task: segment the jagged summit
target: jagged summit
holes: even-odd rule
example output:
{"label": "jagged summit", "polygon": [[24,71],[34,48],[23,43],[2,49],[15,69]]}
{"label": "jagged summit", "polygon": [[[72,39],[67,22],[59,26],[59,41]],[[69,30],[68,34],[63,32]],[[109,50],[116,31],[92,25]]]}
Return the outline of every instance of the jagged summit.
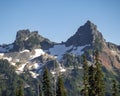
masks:
{"label": "jagged summit", "polygon": [[95,24],[91,23],[92,22],[88,20],[84,25],[79,27],[76,33],[72,36],[66,41],[66,45],[68,46],[72,45],[77,46],[82,46],[88,44],[93,44],[96,38],[97,39],[98,38],[99,39],[103,41],[104,41],[102,34],[97,30],[97,26]]}
{"label": "jagged summit", "polygon": [[14,42],[14,49],[13,47],[14,51],[20,51],[26,49],[32,50],[34,48],[38,48],[47,49],[53,45],[53,41],[52,43],[49,39],[45,38],[38,34],[38,31],[35,31],[31,32],[27,29],[25,30],[19,30],[17,33],[16,38]]}

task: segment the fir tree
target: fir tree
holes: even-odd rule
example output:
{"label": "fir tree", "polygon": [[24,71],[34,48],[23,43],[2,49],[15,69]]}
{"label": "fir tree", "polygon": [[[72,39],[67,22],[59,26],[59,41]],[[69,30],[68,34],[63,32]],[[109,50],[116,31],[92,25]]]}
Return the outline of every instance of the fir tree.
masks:
{"label": "fir tree", "polygon": [[67,96],[66,90],[64,86],[63,80],[62,79],[60,75],[58,78],[57,88],[56,92],[56,96]]}
{"label": "fir tree", "polygon": [[23,83],[24,82],[20,81],[20,85],[18,87],[16,91],[16,96],[24,96],[24,94],[23,87],[24,89]]}
{"label": "fir tree", "polygon": [[86,96],[90,95],[88,93],[89,89],[89,85],[88,81],[89,77],[88,72],[88,67],[89,69],[87,61],[85,56],[83,56],[83,67],[84,73],[83,80],[83,84],[84,88],[82,90],[82,95]]}
{"label": "fir tree", "polygon": [[117,83],[114,79],[113,81],[112,92],[112,96],[119,96],[117,95],[118,91],[117,86]]}
{"label": "fir tree", "polygon": [[42,88],[44,95],[45,96],[52,96],[51,85],[49,74],[49,72],[47,68],[45,68],[43,75],[43,77],[42,86],[43,84]]}
{"label": "fir tree", "polygon": [[89,68],[89,81],[88,79],[89,85],[89,96],[95,96],[96,95],[95,90],[95,83],[94,85],[95,81],[95,69],[93,65],[92,64]]}
{"label": "fir tree", "polygon": [[101,64],[99,58],[99,54],[97,50],[95,53],[95,72],[96,70],[95,75],[95,90],[96,96],[104,96],[105,94],[104,90],[105,91],[104,79],[103,81],[104,77],[104,76],[102,72]]}

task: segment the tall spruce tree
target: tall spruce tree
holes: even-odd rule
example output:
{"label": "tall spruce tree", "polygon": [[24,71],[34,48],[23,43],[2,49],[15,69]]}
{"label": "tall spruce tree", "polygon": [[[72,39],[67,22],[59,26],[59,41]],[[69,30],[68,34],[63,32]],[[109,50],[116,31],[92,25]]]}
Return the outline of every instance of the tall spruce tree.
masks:
{"label": "tall spruce tree", "polygon": [[99,59],[99,55],[98,51],[95,51],[95,72],[96,70],[95,75],[95,91],[96,95],[94,96],[104,96],[105,94],[105,87],[104,80],[104,76],[102,72],[102,69],[101,64]]}
{"label": "tall spruce tree", "polygon": [[112,82],[113,82],[112,91],[112,96],[118,96],[118,93],[117,95],[118,91],[117,87],[117,83],[114,79]]}
{"label": "tall spruce tree", "polygon": [[56,96],[67,96],[66,89],[65,89],[63,81],[61,76],[59,76],[58,79],[57,85]]}
{"label": "tall spruce tree", "polygon": [[89,75],[88,73],[90,71],[88,70],[89,68],[86,58],[86,56],[83,56],[83,68],[84,72],[83,79],[83,84],[84,88],[82,89],[82,93],[80,93],[84,96],[89,96],[88,92],[89,94],[89,81],[88,83]]}
{"label": "tall spruce tree", "polygon": [[24,89],[23,91],[24,87],[23,83],[20,79],[19,85],[20,84],[17,89],[16,92],[16,96],[24,96]]}
{"label": "tall spruce tree", "polygon": [[89,81],[88,79],[89,85],[89,96],[95,96],[96,95],[95,90],[95,83],[94,85],[95,81],[95,69],[93,65],[92,64],[89,68]]}
{"label": "tall spruce tree", "polygon": [[43,84],[42,88],[44,95],[45,96],[52,96],[52,93],[51,88],[52,90],[50,79],[49,72],[47,68],[48,67],[46,67],[43,74],[43,77],[42,86]]}

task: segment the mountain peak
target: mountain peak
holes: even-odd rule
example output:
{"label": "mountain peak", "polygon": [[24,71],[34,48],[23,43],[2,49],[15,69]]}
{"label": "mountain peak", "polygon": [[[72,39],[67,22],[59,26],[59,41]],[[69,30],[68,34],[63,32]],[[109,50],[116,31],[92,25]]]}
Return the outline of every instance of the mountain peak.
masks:
{"label": "mountain peak", "polygon": [[88,22],[84,23],[87,25],[91,25],[93,23],[89,20],[86,21]]}
{"label": "mountain peak", "polygon": [[100,38],[98,39],[104,41],[102,34],[97,30],[97,26],[90,21],[88,20],[84,25],[79,27],[76,33],[66,41],[66,45],[68,46],[72,45],[77,46],[82,46],[88,44],[93,44],[95,39],[98,38]]}
{"label": "mountain peak", "polygon": [[14,42],[14,50],[16,51],[20,51],[26,49],[27,49],[31,50],[35,48],[39,48],[46,49],[52,46],[53,45],[53,41],[52,43],[49,39],[45,38],[38,34],[38,31],[35,31],[31,32],[27,29],[25,30],[20,30],[17,32],[16,39]]}

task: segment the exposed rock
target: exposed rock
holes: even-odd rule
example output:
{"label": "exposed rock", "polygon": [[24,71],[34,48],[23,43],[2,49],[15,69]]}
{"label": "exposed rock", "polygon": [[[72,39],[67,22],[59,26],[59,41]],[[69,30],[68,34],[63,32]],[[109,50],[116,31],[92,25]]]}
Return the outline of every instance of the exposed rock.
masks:
{"label": "exposed rock", "polygon": [[119,51],[118,49],[119,49],[117,45],[110,42],[105,43],[107,44],[107,45],[110,50]]}
{"label": "exposed rock", "polygon": [[25,49],[29,49],[30,50],[37,48],[47,49],[53,46],[54,43],[47,39],[38,34],[38,32],[36,31],[31,32],[27,29],[28,30],[21,30],[17,32],[16,39],[14,43],[14,46],[13,51],[21,51]]}
{"label": "exposed rock", "polygon": [[79,28],[75,34],[76,35],[74,35],[67,40],[66,42],[66,46],[74,45],[75,46],[83,46],[87,44],[91,44],[91,45],[96,41],[94,40],[98,39],[102,41],[104,41],[102,34],[97,30],[97,26],[92,23],[89,21],[87,21],[84,25]]}

